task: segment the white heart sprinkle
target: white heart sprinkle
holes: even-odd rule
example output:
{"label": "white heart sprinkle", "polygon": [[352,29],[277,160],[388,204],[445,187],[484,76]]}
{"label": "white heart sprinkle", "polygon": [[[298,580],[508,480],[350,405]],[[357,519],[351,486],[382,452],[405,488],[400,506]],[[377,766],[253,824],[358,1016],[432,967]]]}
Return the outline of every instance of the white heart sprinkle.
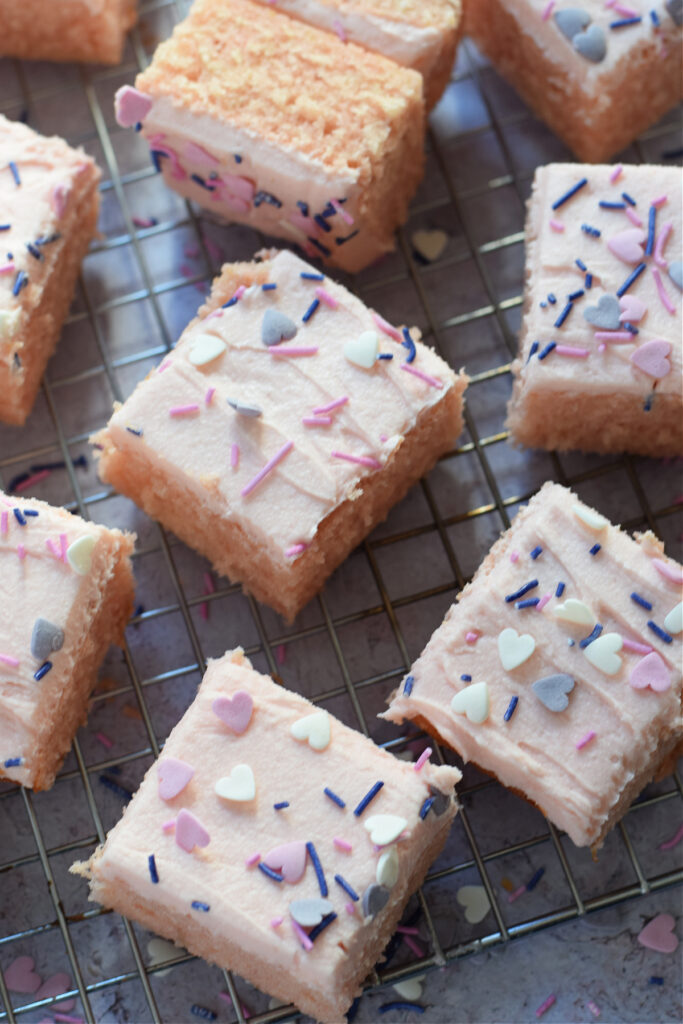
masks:
{"label": "white heart sprinkle", "polygon": [[683,631],[683,601],[673,607],[664,619],[664,628],[671,634],[675,635]]}
{"label": "white heart sprinkle", "polygon": [[374,815],[364,820],[364,826],[370,834],[370,838],[373,843],[378,846],[385,846],[395,841],[407,826],[407,820],[397,815],[385,814],[383,815]]}
{"label": "white heart sprinkle", "polygon": [[478,923],[486,916],[490,909],[491,904],[486,889],[482,886],[473,885],[461,887],[456,894],[456,898],[459,904],[465,908],[465,916],[467,921],[474,924]]}
{"label": "white heart sprinkle", "polygon": [[[184,953],[184,949],[164,940],[156,937],[150,940],[147,944],[147,949],[150,959],[149,967],[152,967],[176,958]],[[154,977],[158,978],[163,977],[171,973],[172,969],[171,967],[154,972]]]}
{"label": "white heart sprinkle", "polygon": [[396,847],[392,845],[389,849],[383,852],[378,859],[376,871],[376,879],[377,883],[391,889],[396,884],[399,874],[399,864],[398,855]]}
{"label": "white heart sprinkle", "polygon": [[433,262],[439,259],[443,252],[448,242],[448,236],[444,231],[437,229],[430,230],[422,229],[412,233],[411,240],[413,247],[423,258],[429,262]]}
{"label": "white heart sprinkle", "polygon": [[486,681],[472,684],[455,694],[451,701],[451,709],[456,713],[465,714],[470,721],[476,724],[481,724],[488,718],[490,710],[489,690]]}
{"label": "white heart sprinkle", "polygon": [[583,649],[584,654],[589,662],[607,675],[614,675],[621,669],[622,661],[617,652],[621,650],[623,643],[621,635],[617,633],[608,633],[600,636]]}
{"label": "white heart sprinkle", "polygon": [[609,520],[589,507],[574,504],[571,509],[577,517],[591,529],[598,531],[602,530],[609,525]]}
{"label": "white heart sprinkle", "polygon": [[362,333],[359,337],[350,339],[345,343],[343,351],[346,359],[350,362],[362,368],[369,369],[375,365],[379,352],[379,339],[377,334],[373,331],[367,331]]}
{"label": "white heart sprinkle", "polygon": [[590,608],[583,602],[573,598],[569,598],[562,604],[555,606],[554,611],[554,615],[558,618],[572,623],[584,625],[590,625],[594,623],[596,619]]}
{"label": "white heart sprinkle", "polygon": [[188,355],[189,362],[196,367],[202,367],[213,361],[226,351],[226,345],[221,339],[213,335],[204,334],[198,336],[194,341]]}
{"label": "white heart sprinkle", "polygon": [[498,637],[498,649],[501,663],[506,671],[510,671],[521,665],[533,654],[536,645],[533,637],[529,634],[519,635],[514,628],[509,627],[501,631]]}
{"label": "white heart sprinkle", "polygon": [[322,751],[329,745],[331,736],[330,718],[328,712],[321,709],[294,722],[291,727],[291,736],[300,741],[307,740],[310,746],[315,750]]}
{"label": "white heart sprinkle", "polygon": [[96,542],[96,538],[91,535],[86,535],[73,542],[68,548],[66,554],[67,559],[72,569],[77,573],[81,575],[86,575],[90,572],[92,564],[92,555]]}
{"label": "white heart sprinkle", "polygon": [[292,901],[289,906],[290,915],[297,923],[303,927],[313,927],[320,923],[325,916],[333,911],[333,905],[329,900],[318,897],[301,899]]}
{"label": "white heart sprinkle", "polygon": [[224,799],[239,802],[247,802],[254,799],[256,792],[254,775],[249,765],[245,764],[239,764],[234,767],[229,776],[219,779],[215,785],[215,792]]}
{"label": "white heart sprinkle", "polygon": [[420,999],[422,995],[422,983],[424,976],[422,975],[417,977],[394,983],[393,988],[402,999],[414,1002]]}

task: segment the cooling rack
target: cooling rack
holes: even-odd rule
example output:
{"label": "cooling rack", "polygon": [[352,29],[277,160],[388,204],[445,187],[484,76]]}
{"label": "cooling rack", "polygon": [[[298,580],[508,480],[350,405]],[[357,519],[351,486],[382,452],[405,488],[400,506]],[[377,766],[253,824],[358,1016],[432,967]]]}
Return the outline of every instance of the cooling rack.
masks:
{"label": "cooling rack", "polygon": [[[471,376],[464,437],[345,564],[291,627],[225,580],[213,577],[206,562],[97,481],[86,438],[109,416],[112,400],[124,398],[172,344],[195,311],[221,261],[250,258],[265,240],[247,227],[220,226],[167,190],[155,174],[139,136],[117,129],[112,114],[113,93],[143,66],[189,5],[176,0],[144,3],[142,20],[130,37],[122,67],[107,69],[0,61],[0,111],[86,148],[103,167],[101,233],[84,264],[76,300],[30,421],[22,431],[0,427],[0,487],[30,476],[29,492],[101,522],[136,530],[139,540],[135,563],[138,603],[123,652],[109,655],[88,718],[50,794],[35,794],[0,785],[0,1021],[31,1023],[54,1013],[115,1022],[209,1019],[265,1024],[294,1016],[292,1008],[274,1006],[242,980],[155,941],[143,929],[87,902],[84,884],[67,873],[72,861],[86,858],[116,820],[170,730],[193,698],[207,659],[241,643],[257,669],[271,673],[401,756],[413,757],[427,745],[424,735],[384,724],[375,717],[499,532],[546,478],[570,485],[587,501],[630,529],[651,528],[681,559],[681,462],[516,451],[507,444],[503,421],[521,304],[524,203],[536,165],[570,156],[466,42],[448,89],[431,119],[426,174],[395,254],[345,284],[393,322],[415,323],[455,368],[465,365]],[[404,924],[356,1011],[360,1020],[375,1019],[396,996],[379,988],[441,966],[441,991],[457,986],[453,963],[547,928],[553,936],[574,919],[636,899],[645,907],[653,894],[683,882],[679,849],[660,851],[681,820],[683,789],[677,773],[649,787],[609,837],[597,862],[554,829],[535,809],[468,766],[460,792],[462,807],[446,848],[408,909]],[[63,970],[72,988],[58,1002],[9,992],[1,971],[19,955],[31,955],[42,973]],[[680,112],[675,112],[643,136],[622,158],[625,162],[681,162]],[[483,885],[492,907],[480,923],[468,924],[455,898],[464,884]],[[444,251],[430,263],[415,249],[415,232],[447,234]],[[455,760],[437,746],[434,757]]]}

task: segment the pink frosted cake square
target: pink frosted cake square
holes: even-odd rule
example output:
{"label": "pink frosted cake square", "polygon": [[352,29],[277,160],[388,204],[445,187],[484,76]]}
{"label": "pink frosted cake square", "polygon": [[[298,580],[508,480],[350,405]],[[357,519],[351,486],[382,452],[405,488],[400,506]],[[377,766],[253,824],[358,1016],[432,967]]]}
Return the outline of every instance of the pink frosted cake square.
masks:
{"label": "pink frosted cake square", "polygon": [[662,545],[650,532],[632,539],[560,485],[546,484],[502,535],[429,642],[383,716],[395,722],[414,719],[471,761],[534,803],[578,845],[598,845],[683,736],[681,705],[682,568],[664,555]]}
{"label": "pink frosted cake square", "polygon": [[30,413],[43,372],[58,340],[72,297],[80,266],[95,231],[99,205],[98,187],[100,172],[92,159],[80,150],[69,147],[60,137],[44,138],[23,124],[0,117],[0,421],[21,425]]}
{"label": "pink frosted cake square", "polygon": [[210,664],[194,702],[169,737],[159,761],[151,767],[123,817],[89,861],[71,869],[89,878],[91,897],[209,960],[239,973],[261,989],[290,1002],[320,1021],[339,1022],[395,929],[407,901],[442,848],[456,811],[453,789],[461,774],[456,769],[421,761],[411,765],[397,759],[302,698],[254,671],[239,649]]}
{"label": "pink frosted cake square", "polygon": [[683,454],[683,429],[682,206],[681,169],[650,166],[590,167],[568,164],[538,168],[529,204],[526,232],[527,257],[524,312],[507,423],[514,441],[531,447],[668,456]]}
{"label": "pink frosted cake square", "polygon": [[126,31],[134,25],[137,18],[137,0],[10,0],[0,0],[0,24],[2,31],[0,42],[0,56],[9,56],[32,60],[97,62],[107,64],[118,64],[121,60]]}
{"label": "pink frosted cake square", "polygon": [[97,670],[110,644],[121,644],[125,626],[132,611],[134,591],[130,559],[134,537],[81,519],[62,508],[55,508],[37,500],[12,498],[0,492],[0,745],[0,777],[37,790],[49,789],[79,726],[85,721],[88,698],[96,680]]}
{"label": "pink frosted cake square", "polygon": [[285,250],[254,263],[225,265],[209,300],[183,334],[173,352],[136,389],[96,437],[100,476],[212,561],[218,571],[244,584],[256,597],[291,619],[319,591],[328,576],[450,446],[462,429],[462,396],[467,382],[406,329],[399,331],[368,310],[360,300]]}

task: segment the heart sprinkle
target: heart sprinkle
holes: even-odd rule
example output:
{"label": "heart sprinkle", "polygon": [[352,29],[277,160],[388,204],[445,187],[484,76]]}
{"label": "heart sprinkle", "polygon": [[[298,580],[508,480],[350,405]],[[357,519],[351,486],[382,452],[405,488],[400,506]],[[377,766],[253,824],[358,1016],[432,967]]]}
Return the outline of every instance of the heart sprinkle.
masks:
{"label": "heart sprinkle", "polygon": [[488,719],[490,711],[490,702],[488,685],[485,681],[471,684],[455,694],[451,701],[451,709],[458,714],[465,714],[468,720],[476,724],[481,724]]}
{"label": "heart sprinkle", "polygon": [[653,651],[638,662],[631,671],[629,679],[630,685],[636,689],[643,689],[648,687],[655,692],[663,692],[671,687],[671,676],[667,664],[658,653]]}
{"label": "heart sprinkle", "polygon": [[390,889],[394,887],[399,878],[399,865],[398,854],[396,846],[392,845],[389,849],[382,852],[378,860],[376,870],[376,879],[377,883]]}
{"label": "heart sprinkle", "polygon": [[319,924],[325,916],[333,911],[333,905],[329,900],[322,898],[309,898],[292,901],[289,906],[289,912],[292,917],[297,923],[303,927],[313,927]]}
{"label": "heart sprinkle", "polygon": [[567,709],[569,701],[567,694],[571,692],[575,685],[575,681],[570,675],[563,673],[558,673],[543,678],[534,682],[531,687],[536,696],[547,709],[553,712],[561,712]]}
{"label": "heart sprinkle", "polygon": [[307,850],[306,843],[302,841],[295,841],[276,846],[263,856],[262,860],[267,866],[280,872],[285,881],[290,884],[295,884],[300,881],[305,872],[307,859]]}
{"label": "heart sprinkle", "polygon": [[187,852],[191,853],[196,845],[201,848],[208,846],[210,840],[210,834],[196,817],[189,811],[183,808],[177,816],[175,826],[175,840],[178,845]]}
{"label": "heart sprinkle", "polygon": [[375,917],[386,905],[390,897],[390,891],[384,886],[376,884],[371,884],[364,892],[362,898],[362,907],[364,917]]}
{"label": "heart sprinkle", "polygon": [[297,741],[307,741],[313,750],[320,751],[326,749],[330,742],[331,736],[330,718],[327,711],[319,710],[294,722],[291,727],[291,734]]}
{"label": "heart sprinkle", "polygon": [[671,370],[671,364],[669,360],[672,347],[670,342],[664,340],[655,339],[646,342],[632,353],[630,357],[632,364],[644,373],[655,379],[661,379],[667,376]]}
{"label": "heart sprinkle", "polygon": [[468,922],[474,924],[479,923],[489,912],[491,905],[486,889],[483,886],[473,885],[471,886],[464,886],[459,889],[456,894],[456,898],[459,904],[465,908],[465,917]]}
{"label": "heart sprinkle", "polygon": [[161,799],[167,801],[176,797],[188,784],[194,775],[194,768],[181,760],[170,757],[162,757],[157,763],[158,785],[158,794]]}
{"label": "heart sprinkle", "polygon": [[617,652],[621,650],[623,643],[621,635],[617,633],[607,633],[600,636],[582,650],[584,655],[591,664],[606,674],[612,676],[618,673],[622,665],[622,661]]}
{"label": "heart sprinkle", "polygon": [[586,506],[574,504],[572,510],[575,516],[591,529],[596,531],[600,531],[609,525],[609,520],[592,509]]}
{"label": "heart sprinkle", "polygon": [[31,655],[41,662],[49,658],[51,654],[60,650],[64,642],[64,631],[44,618],[37,618],[34,624],[30,645]]}
{"label": "heart sprinkle", "polygon": [[520,666],[533,654],[536,644],[534,638],[529,634],[519,635],[514,628],[509,627],[501,631],[498,637],[498,648],[501,664],[506,671],[510,671]]}
{"label": "heart sprinkle", "polygon": [[216,794],[224,799],[235,802],[248,802],[254,799],[256,794],[255,780],[251,767],[246,764],[238,764],[232,770],[229,776],[219,779],[214,786]]}
{"label": "heart sprinkle", "polygon": [[233,732],[239,735],[243,734],[249,726],[253,711],[253,699],[247,691],[237,691],[232,698],[225,696],[218,697],[213,701],[212,708],[215,715]]}
{"label": "heart sprinkle", "polygon": [[370,369],[375,365],[379,352],[379,339],[375,331],[366,331],[356,338],[349,339],[344,346],[343,352],[346,359],[355,365],[365,369]]}
{"label": "heart sprinkle", "polygon": [[395,841],[407,826],[407,820],[400,816],[388,814],[382,815],[375,815],[365,819],[364,824],[365,829],[369,832],[370,838],[372,843],[378,846],[387,846]]}
{"label": "heart sprinkle", "polygon": [[661,913],[654,917],[641,931],[637,937],[639,943],[649,949],[663,953],[674,953],[678,947],[679,941],[674,932],[675,922],[673,916],[667,913]]}

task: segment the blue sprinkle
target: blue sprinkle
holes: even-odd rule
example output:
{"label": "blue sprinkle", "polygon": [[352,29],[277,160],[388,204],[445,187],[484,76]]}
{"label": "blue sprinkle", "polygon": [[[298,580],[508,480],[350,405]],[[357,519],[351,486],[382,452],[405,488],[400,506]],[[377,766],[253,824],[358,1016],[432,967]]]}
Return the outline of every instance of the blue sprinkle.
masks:
{"label": "blue sprinkle", "polygon": [[532,579],[513,593],[506,596],[504,601],[507,603],[511,603],[522,597],[531,590],[538,586],[538,579]]}
{"label": "blue sprinkle", "polygon": [[546,345],[542,351],[538,355],[538,360],[541,361],[545,359],[556,347],[557,342],[553,341]]}
{"label": "blue sprinkle", "polygon": [[4,761],[4,768],[10,768],[20,766],[23,762],[23,757],[13,757],[15,758],[10,758]]}
{"label": "blue sprinkle", "polygon": [[425,1012],[425,1008],[416,1003],[405,1001],[395,1001],[382,1004],[378,1007],[378,1011],[382,1014],[396,1010],[404,1010],[410,1012],[416,1012],[421,1014]]}
{"label": "blue sprinkle", "polygon": [[99,782],[126,802],[131,802],[133,794],[123,786],[103,774],[99,776]]}
{"label": "blue sprinkle", "polygon": [[602,236],[600,230],[588,224],[584,223],[581,226],[581,230],[586,234],[594,238],[598,238]]}
{"label": "blue sprinkle", "polygon": [[539,348],[539,341],[534,341],[531,346],[527,360],[527,364],[534,355],[535,355]]}
{"label": "blue sprinkle", "polygon": [[569,301],[565,306],[559,316],[554,325],[557,328],[561,327],[571,312],[573,306],[573,302]]}
{"label": "blue sprinkle", "polygon": [[654,394],[650,394],[646,399],[643,408],[644,411],[647,412],[651,411],[654,398]]}
{"label": "blue sprinkle", "polygon": [[328,887],[320,861],[317,852],[313,843],[310,841],[306,843],[306,847],[315,871],[319,886],[321,896],[324,898],[328,896]]}
{"label": "blue sprinkle", "polygon": [[552,210],[557,210],[577,193],[581,189],[588,183],[588,179],[584,177],[575,185],[559,198],[552,204]]}
{"label": "blue sprinkle", "polygon": [[594,628],[590,635],[581,640],[579,643],[580,648],[584,649],[588,646],[595,640],[599,637],[602,632],[603,628],[601,624],[597,623]]}
{"label": "blue sprinkle", "polygon": [[592,287],[593,281],[593,275],[590,273],[586,273],[585,282],[585,289],[589,291]]}
{"label": "blue sprinkle", "polygon": [[553,305],[557,303],[557,299],[554,293],[548,293],[547,297],[549,302]]}
{"label": "blue sprinkle", "polygon": [[539,604],[540,599],[537,597],[533,598],[529,598],[522,601],[515,602],[515,608],[518,610],[523,610],[530,607],[534,607]]}
{"label": "blue sprinkle", "polygon": [[578,257],[575,261],[576,266],[582,271],[584,272],[588,269],[587,268],[584,262],[579,258]]}
{"label": "blue sprinkle", "polygon": [[648,234],[645,252],[646,255],[652,255],[654,243],[655,231],[657,208],[651,204],[648,217]]}
{"label": "blue sprinkle", "polygon": [[274,810],[278,811],[286,808],[290,806],[288,801],[282,801],[273,805]]}
{"label": "blue sprinkle", "polygon": [[21,184],[21,179],[16,163],[10,160],[8,165],[14,179],[15,184],[18,188]]}
{"label": "blue sprinkle", "polygon": [[34,678],[37,682],[41,680],[49,673],[53,666],[51,662],[48,660],[44,662],[34,674]]}
{"label": "blue sprinkle", "polygon": [[461,676],[461,680],[467,682],[471,682],[472,678],[472,676],[468,674],[462,674]]}
{"label": "blue sprinkle", "polygon": [[662,641],[668,644],[673,643],[673,637],[651,620],[648,620],[647,625]]}
{"label": "blue sprinkle", "polygon": [[159,877],[156,865],[154,853],[148,856],[148,865],[150,877],[153,884],[159,884]]}
{"label": "blue sprinkle", "polygon": [[242,156],[238,154],[234,154],[234,159],[236,163],[240,164],[243,160]]}
{"label": "blue sprinkle", "polygon": [[543,876],[545,872],[545,868],[541,867],[534,873],[529,881],[526,886],[526,891],[532,891],[537,885],[540,880]]}
{"label": "blue sprinkle", "polygon": [[297,201],[296,205],[297,205],[303,216],[308,217],[309,215],[309,205],[304,201]]}
{"label": "blue sprinkle", "polygon": [[5,231],[7,231],[11,229],[11,224],[9,223],[3,223],[5,224],[0,224],[0,232]]}
{"label": "blue sprinkle", "polygon": [[234,295],[233,297],[223,304],[222,308],[229,308],[234,305],[238,302],[238,298]]}
{"label": "blue sprinkle", "polygon": [[274,195],[264,190],[259,190],[254,196],[252,201],[255,208],[257,208],[265,202],[267,205],[271,205],[279,209],[282,207],[282,202]]}
{"label": "blue sprinkle", "polygon": [[378,359],[381,360],[393,360],[393,354],[389,353],[382,353],[378,355]]}
{"label": "blue sprinkle", "polygon": [[642,22],[642,17],[636,16],[637,17],[624,18],[611,22],[609,27],[613,30],[638,24]]}
{"label": "blue sprinkle", "polygon": [[535,560],[539,557],[543,550],[542,546],[538,545],[530,553],[531,560]]}
{"label": "blue sprinkle", "polygon": [[384,785],[384,781],[377,781],[360,801],[353,812],[356,817],[360,817],[369,804],[376,796]]}
{"label": "blue sprinkle", "polygon": [[555,597],[561,597],[565,589],[565,583],[561,581],[557,584],[555,593]]}
{"label": "blue sprinkle", "polygon": [[315,298],[308,308],[304,314],[302,318],[302,323],[307,323],[312,317],[316,311],[320,304],[320,300],[317,298]]}
{"label": "blue sprinkle", "polygon": [[217,1014],[208,1008],[201,1006],[197,1004],[193,1004],[190,1009],[192,1014],[200,1018],[213,1021],[217,1019]]}
{"label": "blue sprinkle", "polygon": [[313,943],[325,928],[326,929],[333,921],[337,919],[337,914],[333,912],[323,918],[323,920],[310,931],[308,937]]}
{"label": "blue sprinkle", "polygon": [[198,910],[204,912],[210,912],[210,905],[204,902],[197,900],[193,900],[191,903],[191,909]]}
{"label": "blue sprinkle", "polygon": [[134,130],[137,134],[138,133],[142,131],[142,122],[137,122],[134,126]]}
{"label": "blue sprinkle", "polygon": [[655,10],[650,10],[650,18],[652,22],[655,27],[659,27],[660,23],[659,16]]}
{"label": "blue sprinkle", "polygon": [[623,296],[646,268],[646,264],[643,262],[635,268],[616,292],[616,296],[619,298]]}
{"label": "blue sprinkle", "polygon": [[599,543],[595,543],[591,548],[589,553],[593,556],[594,556],[601,550],[601,546]]}
{"label": "blue sprinkle", "polygon": [[127,426],[126,428],[127,432],[129,432],[134,435],[139,437],[144,435],[142,429],[137,429]]}
{"label": "blue sprinkle", "polygon": [[625,202],[617,202],[602,200],[599,202],[599,206],[604,209],[621,210],[625,209]]}
{"label": "blue sprinkle", "polygon": [[639,333],[639,329],[629,322],[625,322],[622,326],[632,334],[637,336]]}
{"label": "blue sprinkle", "polygon": [[652,603],[647,600],[640,595],[636,592],[632,592],[630,595],[631,599],[637,604],[647,610],[652,610],[653,606]]}
{"label": "blue sprinkle", "polygon": [[335,882],[349,895],[352,900],[357,902],[359,899],[358,895],[350,884],[340,874],[336,874],[334,877]]}
{"label": "blue sprinkle", "polygon": [[319,214],[315,214],[313,220],[326,232],[331,232],[332,230],[331,226],[327,222],[324,217]]}
{"label": "blue sprinkle", "polygon": [[649,984],[660,985],[664,985],[664,978],[660,976],[651,976],[649,979]]}
{"label": "blue sprinkle", "polygon": [[215,186],[208,183],[198,174],[194,173],[195,174],[190,175],[191,180],[197,184],[204,189],[211,192],[215,190]]}
{"label": "blue sprinkle", "polygon": [[28,251],[35,259],[40,261],[44,259],[43,255],[34,243],[26,243],[26,247]]}
{"label": "blue sprinkle", "polygon": [[276,871],[272,869],[262,862],[259,862],[257,866],[265,875],[275,881],[280,883],[284,881],[284,876]]}
{"label": "blue sprinkle", "polygon": [[336,237],[335,242],[338,247],[344,244],[355,237],[359,232],[358,228],[349,235],[344,237]]}
{"label": "blue sprinkle", "polygon": [[583,296],[585,293],[583,289],[580,289],[568,295],[568,301],[574,301],[579,298]]}
{"label": "blue sprinkle", "polygon": [[28,275],[24,270],[20,270],[17,274],[15,280],[12,291],[15,298],[28,283]]}
{"label": "blue sprinkle", "polygon": [[308,241],[312,244],[328,258],[331,254],[331,250],[314,237],[308,235]]}
{"label": "blue sprinkle", "polygon": [[419,816],[421,820],[425,819],[435,800],[435,796],[431,796],[426,798],[421,807],[419,812]]}
{"label": "blue sprinkle", "polygon": [[325,795],[342,809],[346,807],[346,802],[329,788],[325,787],[323,791]]}
{"label": "blue sprinkle", "polygon": [[270,283],[265,283],[261,286],[263,291],[271,291],[277,289],[277,283],[269,282]]}
{"label": "blue sprinkle", "polygon": [[307,272],[300,272],[300,278],[305,280],[320,281],[324,281],[324,275],[315,273]]}
{"label": "blue sprinkle", "polygon": [[162,169],[161,161],[166,155],[165,153],[157,150],[150,150],[150,157],[152,161],[154,167],[157,173],[160,173]]}
{"label": "blue sprinkle", "polygon": [[405,326],[402,330],[403,337],[402,346],[408,350],[408,354],[406,358],[406,363],[412,363],[416,356],[416,349],[415,344],[408,329]]}
{"label": "blue sprinkle", "polygon": [[361,1000],[361,997],[357,996],[353,1001],[346,1015],[347,1024],[352,1024],[355,1019],[357,1015]]}
{"label": "blue sprinkle", "polygon": [[636,200],[631,197],[628,193],[622,192],[621,194],[626,203],[627,203],[633,207],[637,206]]}
{"label": "blue sprinkle", "polygon": [[519,700],[518,696],[513,696],[511,699],[503,717],[505,722],[509,721],[513,715],[516,709]]}
{"label": "blue sprinkle", "polygon": [[575,646],[575,640],[571,638],[569,638],[568,641],[568,646],[572,647]]}
{"label": "blue sprinkle", "polygon": [[23,512],[24,516],[34,517],[38,517],[40,513],[36,510],[28,509],[24,509]]}
{"label": "blue sprinkle", "polygon": [[545,301],[541,301],[539,304],[541,308],[545,309],[546,307],[547,309],[547,302]]}
{"label": "blue sprinkle", "polygon": [[403,695],[408,696],[412,693],[414,682],[414,678],[412,675],[408,675],[406,678],[403,691]]}

